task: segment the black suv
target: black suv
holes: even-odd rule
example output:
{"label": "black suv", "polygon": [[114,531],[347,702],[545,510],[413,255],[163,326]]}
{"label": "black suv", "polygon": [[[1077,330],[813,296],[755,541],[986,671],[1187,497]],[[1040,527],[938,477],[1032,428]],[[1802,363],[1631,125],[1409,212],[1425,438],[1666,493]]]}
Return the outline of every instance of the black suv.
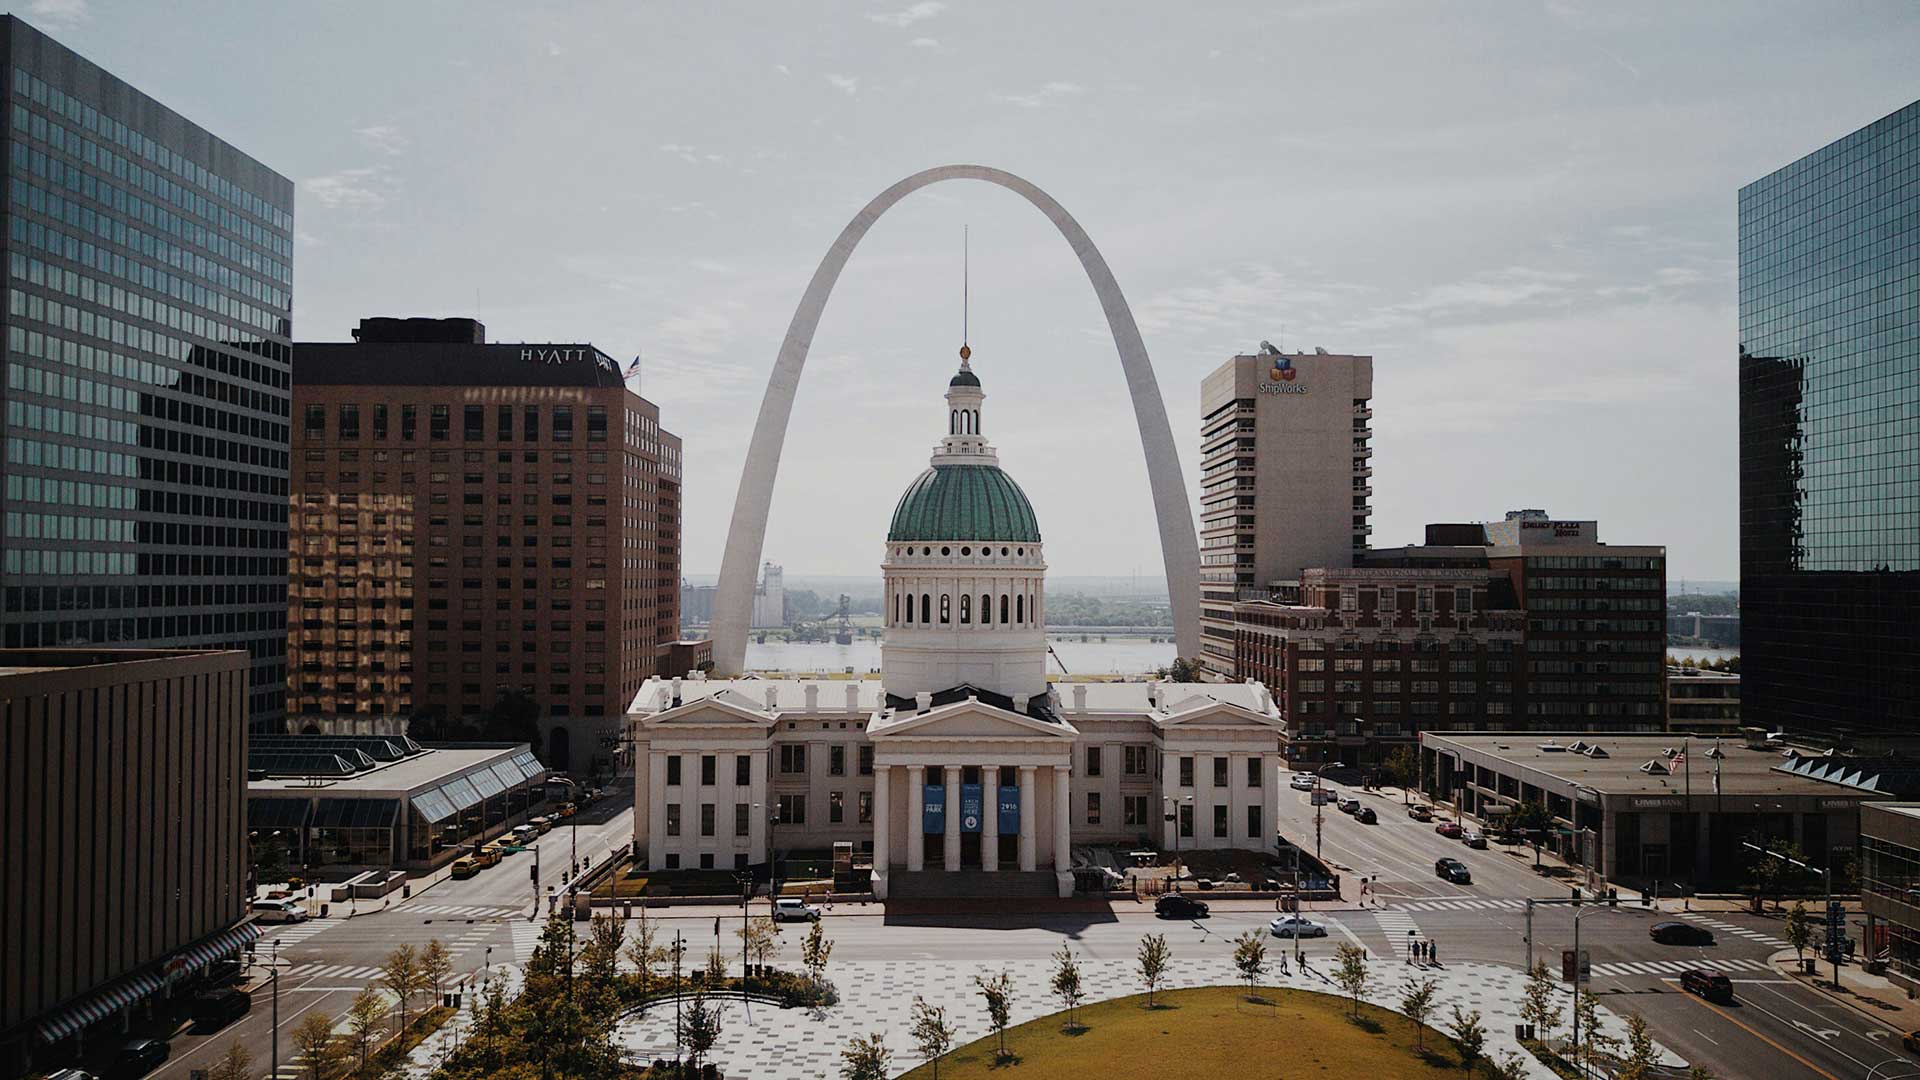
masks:
{"label": "black suv", "polygon": [[1650,938],[1656,943],[1697,946],[1714,945],[1714,935],[1710,930],[1690,923],[1675,921],[1664,921],[1652,925],[1649,929]]}
{"label": "black suv", "polygon": [[1689,970],[1682,973],[1680,980],[1682,988],[1707,1000],[1730,1004],[1733,1000],[1732,985],[1730,979],[1722,973],[1697,970]]}
{"label": "black suv", "polygon": [[1436,861],[1435,866],[1436,875],[1443,879],[1456,884],[1470,884],[1472,880],[1470,871],[1466,865],[1458,860],[1450,857],[1444,857]]}
{"label": "black suv", "polygon": [[141,1077],[150,1072],[168,1058],[170,1050],[169,1043],[160,1040],[140,1038],[125,1043],[114,1060],[112,1074],[117,1077]]}
{"label": "black suv", "polygon": [[1209,907],[1205,902],[1193,899],[1181,893],[1169,893],[1158,898],[1155,907],[1156,915],[1160,917],[1175,918],[1198,918],[1207,916]]}

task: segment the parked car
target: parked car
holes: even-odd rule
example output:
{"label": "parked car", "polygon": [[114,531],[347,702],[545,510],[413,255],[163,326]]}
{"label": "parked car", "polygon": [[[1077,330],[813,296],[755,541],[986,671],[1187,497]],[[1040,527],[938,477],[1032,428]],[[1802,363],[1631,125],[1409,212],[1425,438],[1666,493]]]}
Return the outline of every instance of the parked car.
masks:
{"label": "parked car", "polygon": [[1409,805],[1407,812],[1409,817],[1416,821],[1427,822],[1432,820],[1432,812],[1428,807],[1418,804]]}
{"label": "parked car", "polygon": [[1458,860],[1450,857],[1444,857],[1436,861],[1435,866],[1436,875],[1443,879],[1456,884],[1470,884],[1472,880],[1470,871],[1465,864]]}
{"label": "parked car", "polygon": [[195,1024],[203,1030],[216,1029],[247,1014],[250,1010],[252,1002],[250,996],[246,991],[234,988],[225,988],[200,995],[193,999],[191,1011]]}
{"label": "parked car", "polygon": [[1463,831],[1462,827],[1456,822],[1449,820],[1440,822],[1435,828],[1435,832],[1443,837],[1450,839],[1458,839]]}
{"label": "parked car", "polygon": [[1199,901],[1181,893],[1168,893],[1159,897],[1155,906],[1156,915],[1160,917],[1175,918],[1199,918],[1208,916],[1209,905],[1203,901]]}
{"label": "parked car", "polygon": [[1683,989],[1707,1000],[1728,1003],[1733,1001],[1732,983],[1728,976],[1720,973],[1700,970],[1689,970],[1681,973],[1680,982]]}
{"label": "parked car", "polygon": [[125,1043],[115,1057],[113,1071],[116,1076],[132,1078],[146,1075],[168,1058],[170,1051],[170,1045],[163,1040],[140,1038]]}
{"label": "parked car", "polygon": [[562,819],[574,816],[577,812],[577,808],[575,804],[571,802],[565,802],[560,805],[557,812],[557,816]]}
{"label": "parked car", "polygon": [[539,833],[543,834],[551,831],[556,822],[551,818],[546,816],[538,816],[530,819],[529,824],[536,828]]}
{"label": "parked car", "polygon": [[1339,800],[1338,805],[1339,810],[1344,813],[1352,814],[1360,809],[1360,802],[1356,797],[1348,796]]}
{"label": "parked car", "polygon": [[1920,1053],[1920,1031],[1911,1031],[1902,1037],[1902,1044],[1904,1049],[1910,1053]]}
{"label": "parked car", "polygon": [[1290,780],[1290,786],[1295,790],[1312,790],[1315,786],[1315,775],[1307,773],[1294,773]]}
{"label": "parked car", "polygon": [[530,824],[524,824],[514,828],[509,835],[513,837],[516,843],[524,847],[533,843],[540,834],[540,829]]}
{"label": "parked car", "polygon": [[252,902],[251,909],[256,922],[263,923],[290,923],[306,921],[310,914],[295,901],[290,899],[259,899]]}
{"label": "parked car", "polygon": [[1339,796],[1335,790],[1327,788],[1316,788],[1310,794],[1310,804],[1316,806],[1337,802]]}
{"label": "parked car", "polygon": [[1295,915],[1288,915],[1275,918],[1269,922],[1270,933],[1274,936],[1287,938],[1324,937],[1328,935],[1326,927],[1307,918]]}
{"label": "parked car", "polygon": [[520,852],[525,849],[512,835],[508,834],[498,838],[486,846],[485,851],[492,854],[495,863],[507,856]]}
{"label": "parked car", "polygon": [[1467,847],[1475,849],[1485,849],[1489,846],[1485,835],[1477,829],[1463,829],[1459,838]]}
{"label": "parked car", "polygon": [[1714,934],[1709,930],[1691,923],[1676,921],[1663,921],[1652,925],[1649,929],[1650,938],[1655,942],[1665,944],[1705,946],[1714,944]]}
{"label": "parked car", "polygon": [[463,856],[453,862],[450,869],[450,878],[457,880],[463,880],[475,876],[480,868],[478,863],[473,857]]}
{"label": "parked car", "polygon": [[97,1080],[94,1074],[78,1068],[64,1068],[48,1074],[46,1080]]}
{"label": "parked car", "polygon": [[817,920],[821,915],[820,909],[806,903],[802,898],[782,897],[775,900],[771,916],[776,921],[804,921]]}
{"label": "parked car", "polygon": [[1365,824],[1375,824],[1378,820],[1377,812],[1372,807],[1359,807],[1354,813],[1355,821]]}

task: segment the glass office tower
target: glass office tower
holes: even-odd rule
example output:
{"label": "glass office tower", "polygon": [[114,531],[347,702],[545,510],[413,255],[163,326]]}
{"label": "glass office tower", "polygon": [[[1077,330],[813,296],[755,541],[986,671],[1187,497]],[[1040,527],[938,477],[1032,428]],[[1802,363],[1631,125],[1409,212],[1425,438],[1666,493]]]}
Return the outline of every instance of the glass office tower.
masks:
{"label": "glass office tower", "polygon": [[1739,195],[1739,403],[1744,715],[1753,723],[1814,733],[1920,735],[1920,107],[1918,101],[1743,188]]}
{"label": "glass office tower", "polygon": [[133,645],[241,648],[252,655],[248,711],[257,724],[284,716],[293,184],[284,178],[13,17],[0,18],[9,145],[2,242],[6,253],[3,538],[0,542],[0,638],[6,647]]}

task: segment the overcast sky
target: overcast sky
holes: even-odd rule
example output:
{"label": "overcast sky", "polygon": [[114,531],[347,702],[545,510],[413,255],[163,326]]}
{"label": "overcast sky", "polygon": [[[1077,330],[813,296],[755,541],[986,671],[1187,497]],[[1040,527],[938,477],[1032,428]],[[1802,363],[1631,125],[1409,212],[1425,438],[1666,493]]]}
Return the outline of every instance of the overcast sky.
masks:
{"label": "overcast sky", "polygon": [[[644,354],[643,391],[687,444],[686,570],[716,571],[750,426],[786,324],[821,254],[863,203],[900,177],[939,163],[984,163],[1022,174],[1053,194],[1093,236],[1132,303],[1165,396],[1189,485],[1196,483],[1200,377],[1260,340],[1375,356],[1375,544],[1416,542],[1425,521],[1488,518],[1520,505],[1600,520],[1603,540],[1668,545],[1672,578],[1737,578],[1735,197],[1739,186],[1913,100],[1920,25],[1911,4],[1506,3],[984,4],[922,0],[766,5],[500,2],[259,3],[29,0],[28,20],[298,182],[295,340],[343,340],[361,315],[477,315],[495,341],[590,341],[622,361]],[[1011,192],[967,182],[927,188],[888,213],[854,256],[820,325],[790,431],[765,552],[796,574],[876,574],[888,514],[944,429],[941,393],[960,341],[960,230],[971,225],[974,360],[988,393],[984,428],[1034,503],[1058,574],[1157,574],[1160,562],[1139,442],[1110,337],[1078,263],[1043,218]]]}

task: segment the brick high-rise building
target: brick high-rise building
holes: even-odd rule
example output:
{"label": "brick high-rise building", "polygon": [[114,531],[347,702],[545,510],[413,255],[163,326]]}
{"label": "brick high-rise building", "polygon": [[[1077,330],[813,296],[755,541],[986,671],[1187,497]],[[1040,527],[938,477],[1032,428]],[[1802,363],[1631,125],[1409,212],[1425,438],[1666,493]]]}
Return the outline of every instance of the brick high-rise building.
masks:
{"label": "brick high-rise building", "polygon": [[1202,381],[1201,605],[1202,661],[1213,675],[1232,678],[1235,664],[1234,603],[1267,599],[1276,590],[1297,586],[1305,569],[1349,567],[1368,547],[1370,534],[1372,357],[1324,352],[1288,354],[1276,350],[1232,357]]}
{"label": "brick high-rise building", "polygon": [[287,469],[294,184],[238,149],[13,17],[0,15],[0,48],[7,74],[0,82],[9,131],[7,198],[0,205],[7,271],[4,465],[0,643],[9,648],[96,646],[246,650],[249,657],[248,714],[260,725],[284,716]]}
{"label": "brick high-rise building", "polygon": [[588,344],[488,344],[477,320],[363,319],[352,343],[298,343],[294,399],[289,712],[298,715],[402,715],[456,721],[488,714],[505,695],[524,695],[538,709],[541,757],[551,769],[583,773],[618,760],[622,717],[642,681],[663,671],[678,635],[681,507],[681,440],[660,428],[658,406],[627,390],[617,363]]}

